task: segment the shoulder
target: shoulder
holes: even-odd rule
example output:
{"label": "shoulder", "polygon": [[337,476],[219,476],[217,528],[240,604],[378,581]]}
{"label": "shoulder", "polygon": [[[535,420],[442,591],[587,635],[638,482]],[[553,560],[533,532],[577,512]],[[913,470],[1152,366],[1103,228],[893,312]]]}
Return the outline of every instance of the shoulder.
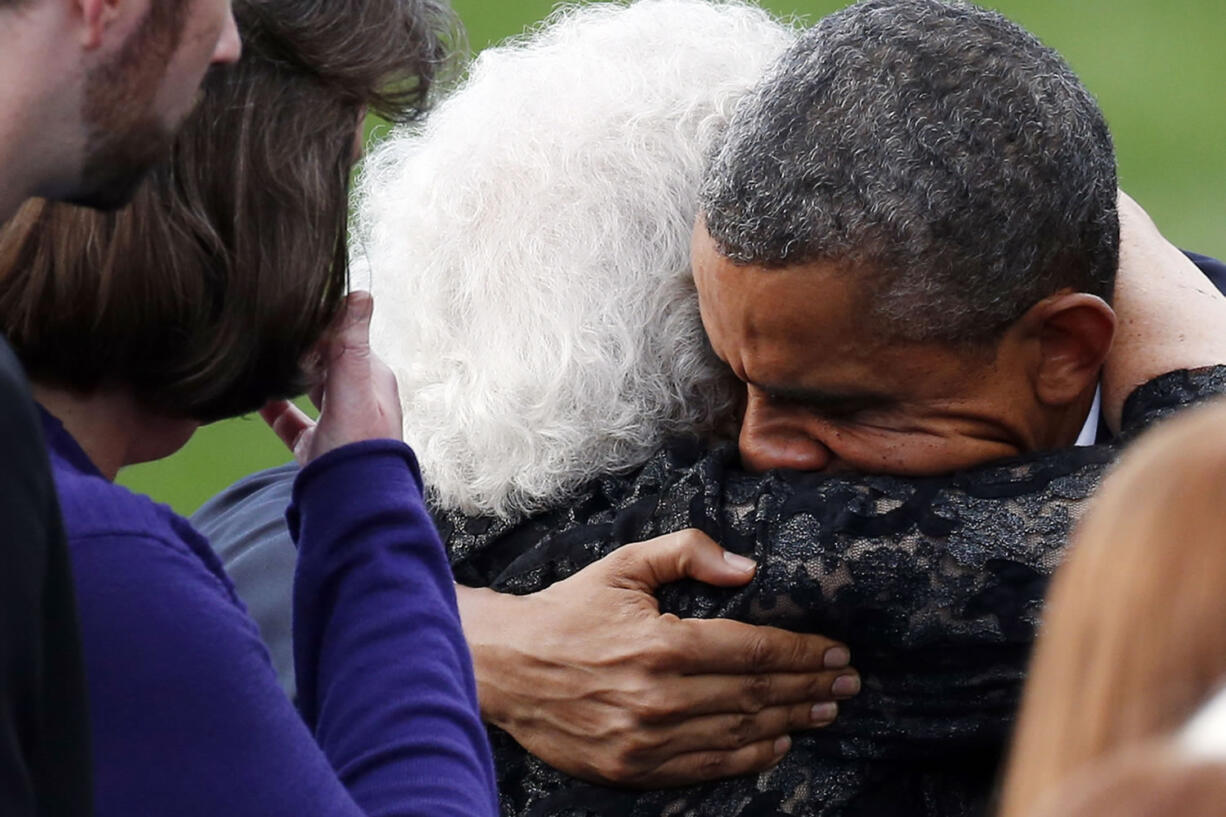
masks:
{"label": "shoulder", "polygon": [[240,480],[207,501],[191,518],[191,522],[209,541],[226,565],[245,554],[282,544],[292,547],[285,521],[285,512],[291,501],[294,481],[300,470],[299,465],[290,464],[261,471]]}
{"label": "shoulder", "polygon": [[1226,394],[1226,366],[1209,366],[1197,369],[1172,371],[1142,385],[1132,392],[1125,402],[1122,413],[1120,442],[1127,444],[1151,426],[1188,407]]}
{"label": "shoulder", "polygon": [[230,486],[204,504],[190,520],[206,537],[223,564],[267,645],[281,684],[292,697],[295,690],[292,641],[292,589],[298,554],[289,532],[285,516],[299,468],[295,463],[254,474]]}
{"label": "shoulder", "polygon": [[180,536],[170,521],[176,516],[167,507],[159,505],[148,497],[138,494],[95,473],[85,473],[53,457],[52,466],[69,537],[73,540],[100,535],[142,535],[158,538],[176,539]]}
{"label": "shoulder", "polygon": [[57,461],[53,461],[53,471],[70,537],[75,538],[102,533],[165,532],[166,521],[154,502],[96,474],[83,473]]}
{"label": "shoulder", "polygon": [[169,507],[114,483],[97,474],[83,473],[53,459],[53,469],[67,536],[74,563],[94,562],[94,572],[78,577],[78,584],[87,583],[107,564],[116,570],[137,575],[146,570],[166,569],[171,566],[180,573],[195,574],[232,601],[236,600],[232,584],[205,538],[185,519],[174,513]]}
{"label": "shoulder", "polygon": [[1226,293],[1226,264],[1215,258],[1194,252],[1184,251],[1185,255],[1196,264],[1201,271],[1219,291]]}

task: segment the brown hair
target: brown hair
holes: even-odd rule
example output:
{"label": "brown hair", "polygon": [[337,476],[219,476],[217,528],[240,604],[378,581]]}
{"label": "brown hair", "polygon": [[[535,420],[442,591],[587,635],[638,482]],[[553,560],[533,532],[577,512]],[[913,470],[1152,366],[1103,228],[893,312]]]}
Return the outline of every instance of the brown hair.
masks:
{"label": "brown hair", "polygon": [[1226,453],[1226,403],[1220,402],[1182,415],[1141,440],[1106,481],[1076,533],[1069,561],[1056,573],[1046,607],[1005,780],[1000,817],[1021,817],[1077,769],[1121,746],[1166,733],[1184,722],[1226,676]]}
{"label": "brown hair", "polygon": [[439,0],[236,0],[234,9],[244,41],[244,55],[237,66],[213,71],[206,80],[201,101],[174,144],[171,161],[151,174],[129,208],[109,215],[47,202],[28,203],[0,233],[0,325],[33,377],[85,392],[113,383],[130,389],[148,408],[207,421],[252,410],[270,398],[296,394],[304,389],[303,359],[337,311],[347,285],[347,196],[355,129],[365,109],[399,122],[417,116],[444,59],[456,22]]}

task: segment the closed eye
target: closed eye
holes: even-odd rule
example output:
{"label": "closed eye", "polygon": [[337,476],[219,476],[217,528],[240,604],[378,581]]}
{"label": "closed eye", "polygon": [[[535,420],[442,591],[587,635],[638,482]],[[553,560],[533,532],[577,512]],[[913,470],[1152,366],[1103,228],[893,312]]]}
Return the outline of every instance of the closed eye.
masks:
{"label": "closed eye", "polygon": [[821,418],[842,421],[846,421],[866,412],[883,408],[892,401],[880,395],[832,395],[815,392],[775,389],[763,390],[767,399],[773,406],[801,409]]}

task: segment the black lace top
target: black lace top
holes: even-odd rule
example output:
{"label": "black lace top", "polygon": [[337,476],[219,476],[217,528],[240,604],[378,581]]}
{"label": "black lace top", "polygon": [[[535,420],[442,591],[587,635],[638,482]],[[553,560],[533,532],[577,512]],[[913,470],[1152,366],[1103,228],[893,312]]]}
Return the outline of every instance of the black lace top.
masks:
{"label": "black lace top", "polygon": [[491,728],[504,814],[630,817],[714,817],[792,815],[959,817],[985,813],[1016,705],[1048,578],[1061,559],[1066,537],[1120,447],[1158,419],[1191,402],[1226,392],[1226,366],[1170,373],[1138,389],[1125,404],[1122,437],[1108,444],[1031,455],[937,478],[840,477],[784,472],[753,476],[740,471],[734,446],[707,448],[693,440],[671,443],[634,474],[596,479],[570,506],[516,524],[446,514],[438,519],[460,583],[518,593],[532,592],[574,573],[623,544],[692,526],[704,530],[727,548],[755,557],[760,569],[749,586],[730,590],[683,582],[661,590],[661,607],[682,616],[732,618],[826,635],[847,642],[864,680],[861,695],[840,705],[839,719],[828,728],[795,736],[793,747],[778,766],[761,774],[679,789],[639,792],[605,788],[567,777],[527,753],[506,733]]}

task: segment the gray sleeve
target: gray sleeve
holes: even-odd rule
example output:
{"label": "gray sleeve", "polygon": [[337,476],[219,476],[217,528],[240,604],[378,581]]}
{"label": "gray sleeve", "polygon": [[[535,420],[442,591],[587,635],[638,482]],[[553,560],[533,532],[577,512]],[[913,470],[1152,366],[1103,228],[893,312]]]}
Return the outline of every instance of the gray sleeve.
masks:
{"label": "gray sleeve", "polygon": [[191,518],[192,524],[208,538],[253,618],[268,649],[281,686],[292,699],[295,693],[292,648],[291,607],[293,581],[297,554],[286,524],[285,513],[299,468],[295,463],[256,473],[241,480],[206,502]]}

